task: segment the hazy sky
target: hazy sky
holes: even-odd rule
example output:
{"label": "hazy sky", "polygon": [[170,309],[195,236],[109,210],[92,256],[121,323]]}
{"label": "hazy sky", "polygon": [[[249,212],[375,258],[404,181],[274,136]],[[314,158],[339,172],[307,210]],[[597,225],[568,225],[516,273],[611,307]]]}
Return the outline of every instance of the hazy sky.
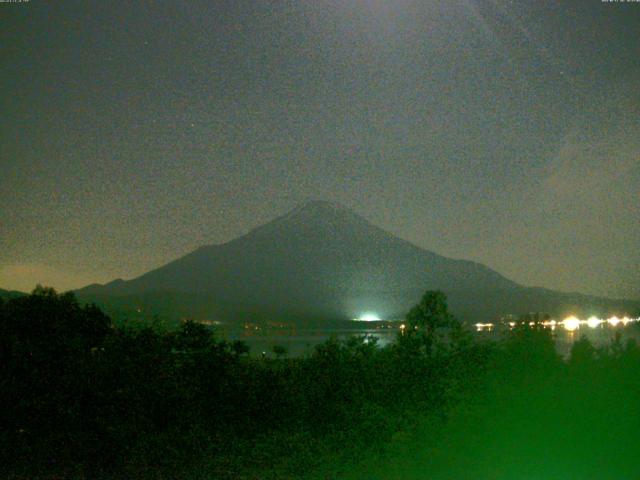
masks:
{"label": "hazy sky", "polygon": [[604,295],[640,297],[640,3],[602,3],[598,0],[540,2],[495,0],[427,1],[379,0],[56,2],[32,0],[27,3],[0,3],[0,287],[30,290],[37,281],[63,289],[136,276],[202,245],[227,241],[311,198],[340,202],[396,235],[444,255],[477,260],[524,284]]}

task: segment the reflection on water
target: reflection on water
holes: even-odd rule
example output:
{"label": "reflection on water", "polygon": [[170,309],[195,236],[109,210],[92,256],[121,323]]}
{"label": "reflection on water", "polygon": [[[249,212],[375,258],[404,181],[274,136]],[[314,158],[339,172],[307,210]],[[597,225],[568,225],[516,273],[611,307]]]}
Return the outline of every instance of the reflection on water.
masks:
{"label": "reflection on water", "polygon": [[[640,318],[633,318],[625,317],[619,318],[615,316],[605,319],[593,316],[587,319],[580,319],[574,316],[570,316],[558,321],[551,319],[538,322],[529,322],[529,326],[547,329],[551,331],[556,342],[556,347],[559,353],[564,356],[568,355],[574,341],[584,336],[596,347],[604,346],[614,341],[619,334],[621,342],[625,342],[630,339],[640,341],[640,329],[636,323],[640,321]],[[510,322],[506,324],[493,323],[479,324],[474,325],[477,337],[479,338],[496,340],[503,337],[516,327],[516,323]]]}
{"label": "reflection on water", "polygon": [[[260,328],[256,326],[225,332],[224,336],[229,340],[241,340],[247,343],[251,349],[251,354],[272,356],[273,346],[283,346],[289,356],[299,356],[310,354],[316,345],[323,343],[332,336],[342,340],[354,335],[369,335],[376,338],[379,346],[383,347],[395,341],[396,336],[405,327],[401,322],[381,328],[363,329],[305,329],[283,328]],[[528,322],[531,327],[535,326],[551,330],[555,339],[558,351],[562,355],[567,355],[574,341],[585,335],[596,346],[602,346],[612,342],[619,333],[623,342],[630,338],[640,341],[640,329],[635,323],[640,321],[640,318],[618,317],[614,316],[606,319],[595,317],[580,319],[573,315],[560,320],[549,319],[537,322]],[[472,326],[475,335],[478,340],[498,340],[504,337],[517,326],[517,322],[505,322],[503,323],[478,323]]]}
{"label": "reflection on water", "polygon": [[255,330],[247,332],[246,330],[230,331],[225,337],[230,340],[241,340],[247,343],[251,349],[251,355],[257,355],[264,354],[268,356],[274,356],[272,350],[274,346],[281,346],[285,348],[289,356],[300,356],[312,353],[315,346],[324,342],[333,336],[340,340],[357,335],[365,335],[375,337],[377,341],[377,345],[382,347],[391,343],[395,340],[398,330],[393,329],[296,329],[277,331],[267,329],[263,330]]}
{"label": "reflection on water", "polygon": [[[540,326],[554,330],[559,326],[570,332],[578,330],[582,325],[594,329],[606,324],[612,327],[620,325],[626,326],[631,323],[640,321],[640,318],[633,319],[628,317],[619,318],[615,316],[605,319],[600,318],[593,316],[584,321],[574,316],[570,316],[560,321],[550,319],[537,322],[533,321],[529,322],[529,326]],[[516,327],[517,323],[512,321],[504,324],[484,323],[475,323],[476,331],[480,332],[486,330],[490,331],[497,327],[503,326],[507,326],[512,329]]]}

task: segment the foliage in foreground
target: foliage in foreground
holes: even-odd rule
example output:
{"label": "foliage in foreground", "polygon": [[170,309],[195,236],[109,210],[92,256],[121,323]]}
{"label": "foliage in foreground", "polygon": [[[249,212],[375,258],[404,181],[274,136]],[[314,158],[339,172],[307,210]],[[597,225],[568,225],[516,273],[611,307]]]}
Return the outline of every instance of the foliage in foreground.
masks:
{"label": "foliage in foreground", "polygon": [[[469,478],[500,478],[497,468],[516,476],[524,461],[535,459],[528,447],[557,452],[559,448],[575,454],[567,464],[577,459],[586,433],[601,448],[604,440],[627,445],[638,440],[640,415],[632,408],[640,397],[640,355],[634,343],[597,350],[585,341],[577,342],[568,363],[557,357],[549,332],[525,328],[498,345],[471,343],[447,312],[445,297],[429,292],[409,317],[412,328],[393,345],[380,349],[370,337],[354,337],[344,342],[332,339],[319,346],[312,355],[302,358],[250,358],[244,344],[218,341],[206,327],[188,321],[176,332],[159,331],[151,327],[117,327],[96,307],[79,305],[73,296],[39,288],[32,295],[0,303],[0,474],[6,477],[145,478],[362,478],[380,478]],[[594,425],[593,413],[578,409],[583,404],[602,414],[611,402],[616,402],[616,413],[607,417],[620,424]],[[452,333],[445,339],[437,335],[438,327],[447,325]],[[524,458],[500,455],[505,449],[521,453]]]}

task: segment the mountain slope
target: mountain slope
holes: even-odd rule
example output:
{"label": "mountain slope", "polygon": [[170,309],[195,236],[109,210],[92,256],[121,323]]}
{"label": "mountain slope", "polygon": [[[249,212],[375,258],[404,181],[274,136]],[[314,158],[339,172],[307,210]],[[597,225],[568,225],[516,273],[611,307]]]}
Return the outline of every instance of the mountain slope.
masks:
{"label": "mountain slope", "polygon": [[173,294],[177,303],[184,302],[180,309],[183,313],[218,317],[222,319],[244,319],[256,317],[286,317],[353,318],[365,311],[373,311],[383,318],[400,318],[426,289],[442,289],[448,294],[453,311],[463,318],[488,319],[502,314],[535,311],[557,312],[578,306],[589,309],[606,310],[625,308],[621,302],[523,287],[482,265],[474,262],[449,259],[406,242],[375,226],[346,208],[326,202],[310,202],[228,243],[202,247],[187,255],[130,281],[117,280],[105,285],[93,285],[77,291],[81,298],[102,299],[125,297],[141,299]]}

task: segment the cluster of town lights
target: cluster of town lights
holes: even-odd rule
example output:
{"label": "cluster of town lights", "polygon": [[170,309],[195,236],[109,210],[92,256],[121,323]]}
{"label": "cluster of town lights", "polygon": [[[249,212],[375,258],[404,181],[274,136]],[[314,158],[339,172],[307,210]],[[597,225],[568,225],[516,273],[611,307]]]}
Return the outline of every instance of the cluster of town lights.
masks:
{"label": "cluster of town lights", "polygon": [[[528,322],[529,326],[533,326],[537,325],[554,330],[558,327],[562,327],[567,331],[572,332],[578,329],[584,324],[591,328],[596,328],[604,324],[615,327],[621,324],[625,326],[630,323],[640,321],[640,317],[635,319],[627,317],[618,318],[617,316],[613,316],[607,319],[604,319],[593,316],[586,320],[582,320],[574,316],[570,316],[561,321],[551,320],[547,320],[539,322]],[[475,323],[476,331],[492,330],[496,324],[493,323]],[[516,322],[508,322],[509,328],[513,328],[517,325]]]}

